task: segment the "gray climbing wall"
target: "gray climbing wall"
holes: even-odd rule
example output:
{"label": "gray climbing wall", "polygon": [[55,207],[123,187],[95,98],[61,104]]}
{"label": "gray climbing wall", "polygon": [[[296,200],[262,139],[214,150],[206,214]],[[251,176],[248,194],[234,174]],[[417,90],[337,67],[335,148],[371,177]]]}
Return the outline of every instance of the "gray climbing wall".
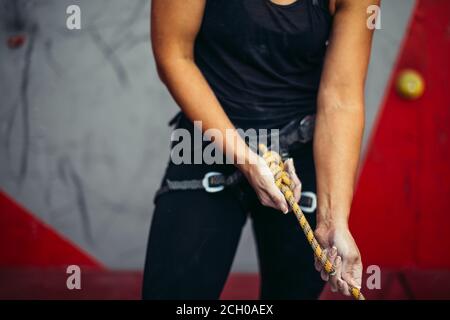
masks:
{"label": "gray climbing wall", "polygon": [[[169,129],[166,124],[177,108],[158,78],[154,66],[149,39],[149,0],[0,0],[0,187],[37,216],[109,267],[138,269],[142,268],[147,236],[153,208],[152,197],[160,181],[168,156]],[[367,89],[367,127],[365,144],[372,127],[415,0],[384,1],[382,9],[382,29],[376,33]],[[256,258],[251,231],[246,226],[233,268],[239,271],[256,271]],[[69,31],[66,27],[66,7],[74,3],[81,7],[82,29]],[[24,45],[14,50],[7,46],[8,39],[17,34],[26,36]]]}

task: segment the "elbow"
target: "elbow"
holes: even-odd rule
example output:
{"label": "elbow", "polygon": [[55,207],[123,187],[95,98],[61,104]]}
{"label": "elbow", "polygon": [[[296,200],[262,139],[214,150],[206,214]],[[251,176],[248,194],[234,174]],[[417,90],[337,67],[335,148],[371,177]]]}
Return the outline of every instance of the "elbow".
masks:
{"label": "elbow", "polygon": [[167,85],[167,79],[169,74],[170,74],[172,67],[169,59],[163,58],[163,55],[159,54],[155,51],[154,56],[155,64],[157,73],[159,78],[161,82]]}
{"label": "elbow", "polygon": [[326,88],[322,87],[319,91],[317,104],[318,106],[318,112],[329,113],[333,113],[364,114],[364,90],[361,88],[349,88],[344,86],[342,87],[338,87]]}
{"label": "elbow", "polygon": [[189,57],[179,56],[181,55],[168,54],[160,55],[155,53],[155,62],[157,73],[161,82],[167,86],[168,79],[179,74],[183,72],[188,64],[194,63],[193,58]]}
{"label": "elbow", "polygon": [[317,116],[327,123],[352,123],[353,128],[357,128],[362,131],[364,130],[365,122],[365,113],[364,96],[363,92],[360,93],[355,90],[338,90],[332,89],[330,90],[320,90],[317,105]]}
{"label": "elbow", "polygon": [[167,70],[163,65],[156,62],[156,69],[158,76],[160,80],[163,84],[167,85]]}

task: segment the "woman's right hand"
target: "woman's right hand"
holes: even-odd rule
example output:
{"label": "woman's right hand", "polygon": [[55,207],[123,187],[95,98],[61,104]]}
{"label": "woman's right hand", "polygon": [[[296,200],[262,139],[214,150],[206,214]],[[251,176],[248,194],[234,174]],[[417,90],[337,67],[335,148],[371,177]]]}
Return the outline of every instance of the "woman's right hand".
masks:
{"label": "woman's right hand", "polygon": [[[258,156],[251,162],[239,168],[241,170],[256,193],[261,203],[265,206],[280,210],[284,213],[289,213],[289,208],[284,196],[276,185],[273,174],[265,161],[262,157]],[[292,160],[291,158],[285,162],[289,174],[295,183],[296,185],[294,193],[297,202],[300,198],[301,184],[295,172]]]}

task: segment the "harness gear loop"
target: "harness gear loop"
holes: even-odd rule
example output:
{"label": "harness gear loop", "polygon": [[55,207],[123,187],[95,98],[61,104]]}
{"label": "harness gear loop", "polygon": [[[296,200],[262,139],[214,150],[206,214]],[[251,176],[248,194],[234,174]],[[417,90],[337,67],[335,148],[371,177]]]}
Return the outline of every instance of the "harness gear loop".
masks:
{"label": "harness gear loop", "polygon": [[[326,256],[326,254],[315,237],[313,231],[300,207],[296,201],[293,192],[295,184],[291,179],[288,173],[285,171],[284,164],[280,155],[273,151],[268,150],[267,146],[260,144],[259,149],[263,158],[266,162],[275,178],[275,182],[277,186],[283,194],[295,214],[302,229],[307,239],[313,250],[315,255],[322,265],[324,269],[329,275],[333,276],[336,272],[335,268]],[[359,289],[349,284],[351,295],[358,300],[366,300]]]}

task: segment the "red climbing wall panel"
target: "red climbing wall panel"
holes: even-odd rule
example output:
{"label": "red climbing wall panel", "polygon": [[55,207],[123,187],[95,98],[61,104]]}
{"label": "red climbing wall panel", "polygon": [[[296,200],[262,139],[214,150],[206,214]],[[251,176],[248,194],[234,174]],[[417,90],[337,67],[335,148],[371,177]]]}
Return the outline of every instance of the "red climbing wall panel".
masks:
{"label": "red climbing wall panel", "polygon": [[72,264],[76,264],[93,268],[103,268],[100,263],[66,239],[44,223],[28,212],[5,194],[0,191],[0,267],[45,267],[66,266]]}
{"label": "red climbing wall panel", "polygon": [[[387,96],[371,141],[362,171],[352,210],[351,225],[363,255],[365,264],[377,264],[382,266],[432,268],[450,268],[450,177],[450,81],[449,77],[450,0],[419,0],[399,59],[394,70]],[[398,72],[406,68],[416,69],[425,78],[426,90],[424,96],[417,100],[408,101],[400,97],[395,90],[394,83]]]}

